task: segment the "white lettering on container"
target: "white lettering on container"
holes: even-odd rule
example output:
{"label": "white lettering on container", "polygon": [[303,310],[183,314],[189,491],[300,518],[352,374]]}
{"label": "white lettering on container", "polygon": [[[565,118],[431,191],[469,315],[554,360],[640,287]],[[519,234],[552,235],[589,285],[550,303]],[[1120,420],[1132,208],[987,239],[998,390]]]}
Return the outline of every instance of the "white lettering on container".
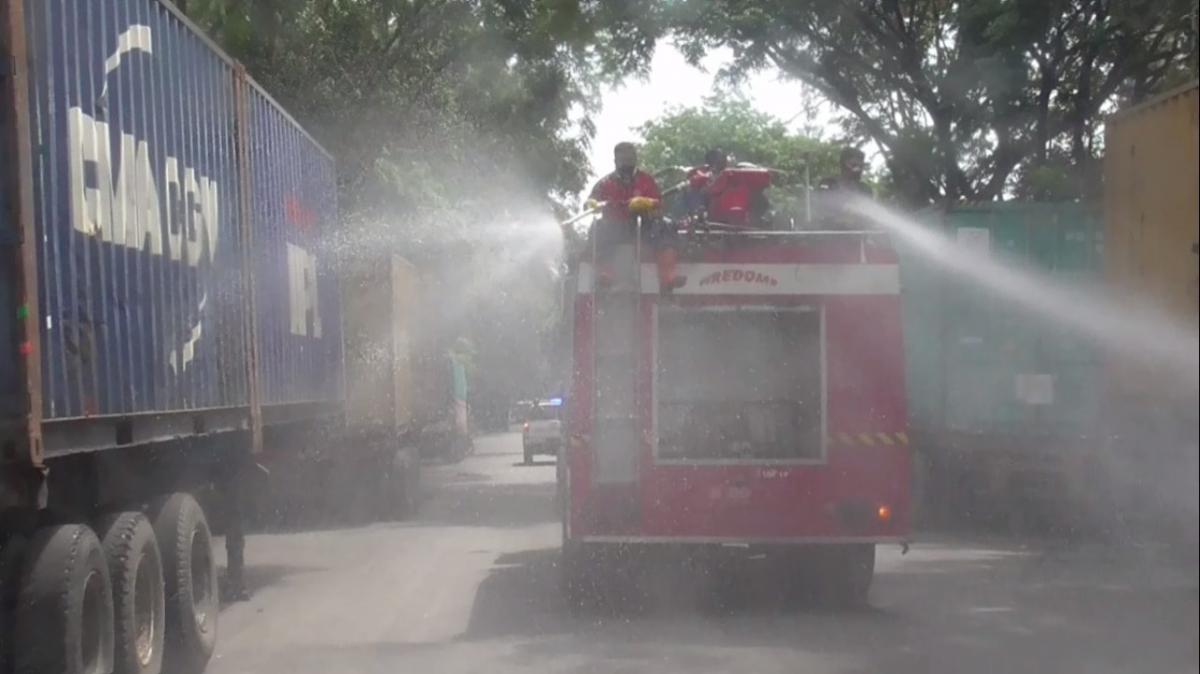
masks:
{"label": "white lettering on container", "polygon": [[92,118],[77,107],[68,110],[68,152],[72,226],[75,230],[106,242],[178,261],[182,259],[192,268],[213,260],[218,239],[219,193],[216,182],[187,166],[180,172],[179,159],[166,156],[163,179],[167,188],[165,209],[161,209],[160,192],[152,169],[149,144],[128,134],[121,133],[117,157],[120,167],[114,183],[112,150],[109,124]]}
{"label": "white lettering on container", "polygon": [[292,243],[286,243],[291,334],[306,336],[320,339],[322,335],[316,269],[316,257],[306,250]]}

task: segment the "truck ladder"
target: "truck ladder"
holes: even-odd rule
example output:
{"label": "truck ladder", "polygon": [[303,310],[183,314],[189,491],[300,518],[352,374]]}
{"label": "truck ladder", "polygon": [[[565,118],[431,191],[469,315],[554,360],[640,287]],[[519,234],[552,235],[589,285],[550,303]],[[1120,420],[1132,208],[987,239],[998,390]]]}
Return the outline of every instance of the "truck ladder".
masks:
{"label": "truck ladder", "polygon": [[[631,487],[637,485],[640,451],[640,408],[636,373],[638,364],[638,333],[642,308],[641,237],[642,222],[640,216],[636,221],[634,242],[617,244],[601,256],[597,255],[597,236],[592,236],[592,298],[591,309],[593,373],[593,417],[592,445],[594,460],[590,479],[596,486]],[[611,283],[601,283],[599,258],[606,259]],[[627,511],[626,517],[636,513]]]}

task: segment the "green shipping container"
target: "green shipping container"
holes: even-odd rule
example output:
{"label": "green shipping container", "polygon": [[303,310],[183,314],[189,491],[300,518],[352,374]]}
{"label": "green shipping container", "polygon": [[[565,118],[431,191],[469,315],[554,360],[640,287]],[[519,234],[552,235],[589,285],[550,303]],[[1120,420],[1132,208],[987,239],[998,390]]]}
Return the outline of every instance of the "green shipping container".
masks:
{"label": "green shipping container", "polygon": [[[1047,317],[1040,316],[945,270],[899,243],[903,291],[910,426],[921,432],[1080,438],[1092,434],[1099,412],[1100,361],[1094,348]],[[963,246],[1018,267],[1029,267],[1064,283],[1100,283],[1103,223],[1099,211],[1086,205],[1071,203],[996,203],[923,213],[922,221]]]}

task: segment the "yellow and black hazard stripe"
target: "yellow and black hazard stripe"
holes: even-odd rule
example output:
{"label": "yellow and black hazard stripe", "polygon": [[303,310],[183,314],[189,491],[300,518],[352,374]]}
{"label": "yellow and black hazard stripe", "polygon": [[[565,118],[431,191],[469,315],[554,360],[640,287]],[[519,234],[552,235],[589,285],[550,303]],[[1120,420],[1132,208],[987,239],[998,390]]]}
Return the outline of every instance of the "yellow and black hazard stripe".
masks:
{"label": "yellow and black hazard stripe", "polygon": [[830,446],[857,447],[867,447],[906,446],[910,443],[906,432],[833,432],[827,437],[827,441]]}

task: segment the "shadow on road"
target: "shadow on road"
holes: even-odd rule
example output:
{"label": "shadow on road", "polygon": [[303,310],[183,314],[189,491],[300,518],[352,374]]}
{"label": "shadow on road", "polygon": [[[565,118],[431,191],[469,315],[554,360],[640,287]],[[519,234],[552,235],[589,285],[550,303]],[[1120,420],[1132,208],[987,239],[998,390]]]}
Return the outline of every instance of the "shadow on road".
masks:
{"label": "shadow on road", "polygon": [[412,522],[412,526],[469,526],[507,528],[521,528],[558,521],[558,515],[554,507],[554,486],[542,483],[510,483],[474,482],[470,483],[449,483],[441,485],[442,492],[434,499],[425,504],[419,516]]}
{"label": "shadow on road", "polygon": [[1077,562],[1047,561],[1039,556],[1000,551],[944,555],[934,548],[926,558],[901,563],[878,574],[870,610],[834,611],[813,604],[782,602],[771,575],[751,573],[750,582],[738,585],[739,601],[726,601],[726,590],[679,564],[665,567],[605,609],[571,612],[559,592],[557,548],[531,550],[501,556],[477,591],[464,642],[510,639],[519,644],[513,665],[543,666],[585,658],[648,667],[670,659],[670,671],[747,671],[737,653],[791,651],[832,664],[828,671],[848,672],[1007,671],[1118,672],[1172,672],[1196,658],[1196,593],[1177,586],[1149,587],[1137,582],[1136,574],[1071,573]]}
{"label": "shadow on road", "polygon": [[511,636],[525,636],[568,631],[611,622],[671,620],[686,618],[720,619],[808,614],[865,621],[889,621],[889,612],[875,608],[837,610],[817,602],[812,596],[786,597],[779,592],[780,583],[754,559],[724,566],[719,576],[712,566],[671,558],[649,559],[637,565],[636,574],[615,579],[605,594],[585,607],[570,608],[560,591],[559,549],[549,548],[502,555],[496,561],[488,577],[480,585],[465,637],[483,639]]}
{"label": "shadow on road", "polygon": [[[324,568],[281,564],[249,564],[244,571],[244,580],[246,593],[252,597],[255,593],[265,588],[281,583],[288,577],[299,574],[316,572],[324,570]],[[223,566],[218,569],[220,583],[224,583],[227,569]],[[222,599],[222,608],[237,602]]]}

